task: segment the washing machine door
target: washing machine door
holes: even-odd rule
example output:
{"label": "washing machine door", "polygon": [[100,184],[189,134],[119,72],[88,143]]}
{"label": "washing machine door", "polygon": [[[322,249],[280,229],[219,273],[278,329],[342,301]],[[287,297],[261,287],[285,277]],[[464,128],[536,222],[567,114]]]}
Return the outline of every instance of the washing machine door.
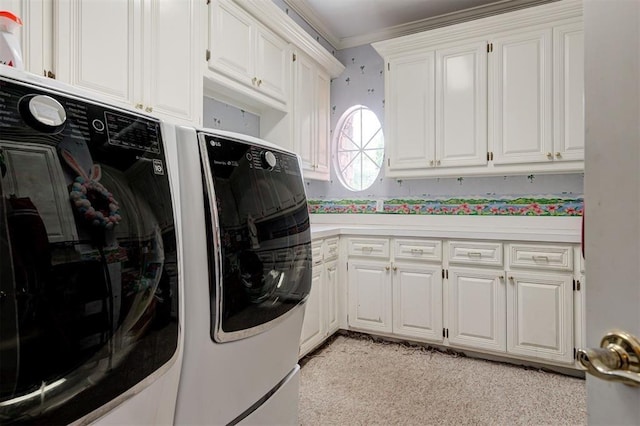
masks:
{"label": "washing machine door", "polygon": [[206,185],[205,196],[208,201],[208,219],[211,308],[211,335],[216,342],[225,342],[245,338],[262,332],[276,325],[304,301],[308,295],[311,283],[311,259],[309,218],[305,192],[297,157],[290,153],[241,140],[201,133],[199,139]]}

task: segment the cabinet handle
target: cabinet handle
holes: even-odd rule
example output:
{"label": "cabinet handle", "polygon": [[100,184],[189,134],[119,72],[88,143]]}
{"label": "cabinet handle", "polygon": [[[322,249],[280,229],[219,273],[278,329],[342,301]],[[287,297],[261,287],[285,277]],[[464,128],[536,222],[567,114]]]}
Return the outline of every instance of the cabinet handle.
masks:
{"label": "cabinet handle", "polygon": [[423,249],[412,248],[410,252],[412,253],[410,254],[417,254],[422,255],[424,251],[423,250]]}
{"label": "cabinet handle", "polygon": [[532,258],[534,261],[535,262],[539,261],[543,261],[547,263],[549,262],[549,260],[548,256],[539,255],[536,255],[532,256]]}
{"label": "cabinet handle", "polygon": [[153,110],[154,109],[150,106],[147,106],[145,109],[146,112],[152,112]]}
{"label": "cabinet handle", "polygon": [[560,152],[556,152],[555,156],[557,156],[555,157],[559,159],[563,156],[562,155]]}
{"label": "cabinet handle", "polygon": [[551,152],[547,152],[546,157],[547,155],[547,158],[551,160],[552,158],[553,160],[553,154]]}
{"label": "cabinet handle", "polygon": [[467,253],[468,257],[477,257],[481,258],[482,257],[482,253],[480,252],[469,252]]}
{"label": "cabinet handle", "polygon": [[135,105],[135,108],[138,109],[143,109],[143,104],[139,103]]}
{"label": "cabinet handle", "polygon": [[373,247],[369,246],[363,246],[361,249],[364,253],[365,251],[371,253],[373,251]]}

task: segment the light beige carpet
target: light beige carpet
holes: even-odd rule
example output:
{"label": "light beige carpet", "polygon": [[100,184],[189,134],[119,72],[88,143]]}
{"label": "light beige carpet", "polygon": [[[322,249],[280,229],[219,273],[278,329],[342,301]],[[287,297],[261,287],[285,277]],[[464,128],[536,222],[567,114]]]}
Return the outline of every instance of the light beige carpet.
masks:
{"label": "light beige carpet", "polygon": [[568,425],[586,425],[586,393],[585,380],[542,371],[433,351],[424,348],[357,337],[339,336],[328,345],[302,360],[299,419],[301,425]]}

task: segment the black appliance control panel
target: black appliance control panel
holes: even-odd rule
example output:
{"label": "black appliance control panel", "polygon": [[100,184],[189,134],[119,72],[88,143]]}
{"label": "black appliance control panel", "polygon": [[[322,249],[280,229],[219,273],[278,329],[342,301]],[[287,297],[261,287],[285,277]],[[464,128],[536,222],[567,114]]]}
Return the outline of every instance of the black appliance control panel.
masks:
{"label": "black appliance control panel", "polygon": [[55,145],[64,139],[69,139],[89,144],[93,149],[98,148],[108,152],[110,147],[117,147],[145,154],[160,154],[162,147],[159,120],[141,116],[122,110],[101,106],[88,101],[51,90],[16,82],[12,80],[0,78],[0,131],[5,139],[12,139],[12,135],[24,141],[31,137],[38,141]]}

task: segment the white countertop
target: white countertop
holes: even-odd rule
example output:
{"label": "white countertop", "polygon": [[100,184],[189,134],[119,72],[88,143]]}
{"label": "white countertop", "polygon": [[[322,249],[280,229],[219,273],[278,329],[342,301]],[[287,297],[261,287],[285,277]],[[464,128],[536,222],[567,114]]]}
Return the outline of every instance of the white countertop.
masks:
{"label": "white countertop", "polygon": [[339,235],[365,235],[391,237],[421,237],[445,239],[474,239],[512,241],[550,242],[581,243],[581,217],[508,217],[493,216],[489,217],[467,216],[429,216],[373,215],[312,215],[311,224],[312,238],[322,238]]}

